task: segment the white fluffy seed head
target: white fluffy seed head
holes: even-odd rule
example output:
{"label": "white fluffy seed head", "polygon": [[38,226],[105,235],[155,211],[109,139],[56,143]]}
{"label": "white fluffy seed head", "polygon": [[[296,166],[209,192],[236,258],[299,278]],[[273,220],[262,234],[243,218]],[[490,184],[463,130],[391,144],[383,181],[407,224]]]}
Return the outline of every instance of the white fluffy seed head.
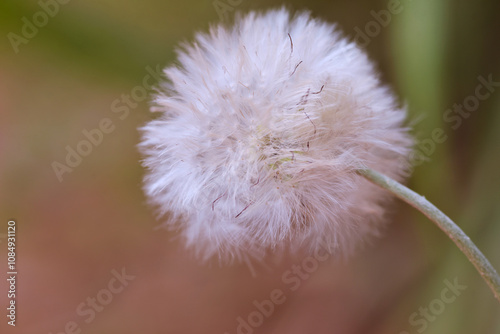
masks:
{"label": "white fluffy seed head", "polygon": [[154,111],[160,112],[160,117],[143,127],[141,149],[147,170],[144,189],[151,202],[158,207],[168,226],[179,231],[188,245],[204,260],[216,255],[225,260],[261,258],[266,251],[306,248],[313,251],[322,246],[332,252],[349,253],[365,239],[377,234],[381,226],[387,194],[355,173],[356,169],[367,166],[400,180],[405,174],[405,163],[412,141],[403,126],[405,111],[398,106],[392,93],[381,85],[372,65],[365,54],[354,44],[343,38],[333,25],[313,19],[307,12],[292,16],[283,8],[261,14],[253,12],[237,19],[234,27],[213,26],[208,34],[197,34],[194,43],[185,45],[178,53],[179,66],[167,67],[164,72],[168,80],[156,96]]}

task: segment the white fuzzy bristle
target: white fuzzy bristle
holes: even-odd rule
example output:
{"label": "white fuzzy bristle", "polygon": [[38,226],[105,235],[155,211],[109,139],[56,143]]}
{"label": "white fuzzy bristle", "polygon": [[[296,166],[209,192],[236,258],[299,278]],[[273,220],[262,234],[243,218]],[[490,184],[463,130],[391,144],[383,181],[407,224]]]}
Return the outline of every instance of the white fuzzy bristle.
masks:
{"label": "white fuzzy bristle", "polygon": [[162,115],[142,128],[142,142],[140,146],[148,172],[145,178],[145,192],[161,213],[169,213],[166,224],[179,230],[189,245],[205,260],[217,254],[224,259],[260,258],[267,250],[279,250],[286,246],[316,250],[319,238],[331,252],[350,252],[364,239],[377,234],[382,223],[386,193],[357,175],[354,170],[365,165],[397,179],[404,177],[404,163],[412,142],[403,126],[405,111],[397,105],[393,94],[381,84],[369,59],[357,46],[343,38],[334,26],[311,18],[307,12],[292,17],[286,10],[273,10],[263,14],[251,13],[238,19],[232,28],[213,26],[209,34],[198,34],[192,44],[185,45],[178,55],[180,65],[164,69],[168,81],[155,99],[155,107]]}

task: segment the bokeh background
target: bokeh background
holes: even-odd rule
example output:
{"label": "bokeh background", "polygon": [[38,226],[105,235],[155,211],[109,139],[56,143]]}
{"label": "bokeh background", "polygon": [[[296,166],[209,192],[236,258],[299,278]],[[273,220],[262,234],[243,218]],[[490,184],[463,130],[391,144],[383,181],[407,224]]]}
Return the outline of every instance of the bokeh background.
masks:
{"label": "bokeh background", "polygon": [[[256,309],[252,301],[268,299],[274,288],[286,291],[286,300],[253,333],[441,333],[500,333],[500,307],[470,263],[434,225],[406,205],[395,201],[386,233],[348,261],[333,258],[323,264],[292,293],[280,276],[304,258],[299,256],[273,259],[258,268],[254,277],[245,265],[220,267],[216,262],[203,266],[184,250],[174,233],[156,229],[158,224],[141,191],[142,170],[136,146],[139,140],[137,128],[151,118],[147,98],[138,102],[122,120],[112,109],[113,102],[142,84],[148,68],[164,67],[175,60],[175,45],[216,22],[231,20],[235,11],[260,10],[284,4],[275,0],[226,0],[144,1],[72,0],[59,5],[58,12],[15,49],[8,37],[10,32],[22,36],[23,16],[31,22],[41,7],[37,1],[5,0],[0,1],[0,257],[2,272],[6,272],[7,252],[5,238],[9,218],[17,220],[18,266],[17,327],[6,326],[7,284],[0,279],[1,333],[237,333],[238,317],[246,318]],[[395,1],[293,1],[284,2],[291,10],[308,9],[317,17],[338,23],[348,36],[361,42],[379,67],[382,77],[409,107],[415,137],[424,145],[436,129],[442,129],[448,138],[426,154],[429,160],[416,166],[408,185],[431,200],[457,221],[500,270],[500,87],[494,87],[494,92],[454,128],[442,118],[446,111],[474,94],[480,76],[500,82],[500,2],[496,0],[400,0],[401,12],[391,15],[389,24],[378,24],[372,11],[387,10]],[[60,183],[52,167],[54,161],[64,163],[68,145],[74,149],[85,137],[81,131],[94,129],[107,117],[115,127],[70,173],[64,173]],[[123,271],[135,278],[90,320],[76,312],[77,306],[104,292],[113,276],[112,270]],[[467,289],[424,325],[409,322],[412,314],[440,299],[446,280],[456,280]],[[227,9],[222,18],[213,3]],[[358,31],[371,34],[363,39]]]}

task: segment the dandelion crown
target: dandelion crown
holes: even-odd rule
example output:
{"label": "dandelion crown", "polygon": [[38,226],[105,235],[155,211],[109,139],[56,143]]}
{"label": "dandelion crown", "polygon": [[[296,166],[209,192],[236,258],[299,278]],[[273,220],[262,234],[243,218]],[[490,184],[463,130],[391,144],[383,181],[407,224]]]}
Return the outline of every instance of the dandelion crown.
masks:
{"label": "dandelion crown", "polygon": [[188,246],[204,259],[217,255],[224,260],[245,260],[262,257],[267,250],[276,251],[286,247],[316,250],[321,245],[333,253],[349,253],[364,240],[377,234],[383,224],[384,204],[390,195],[354,172],[366,165],[399,181],[404,176],[407,156],[412,143],[403,124],[406,112],[398,106],[390,90],[381,85],[372,64],[362,50],[342,36],[335,26],[312,18],[306,12],[293,16],[283,9],[260,13],[251,13],[237,19],[233,27],[213,26],[208,34],[197,34],[193,43],[184,45],[178,53],[178,65],[165,68],[166,80],[153,101],[160,116],[143,127],[140,147],[147,170],[144,188],[148,197],[162,215],[166,225],[179,231]]}

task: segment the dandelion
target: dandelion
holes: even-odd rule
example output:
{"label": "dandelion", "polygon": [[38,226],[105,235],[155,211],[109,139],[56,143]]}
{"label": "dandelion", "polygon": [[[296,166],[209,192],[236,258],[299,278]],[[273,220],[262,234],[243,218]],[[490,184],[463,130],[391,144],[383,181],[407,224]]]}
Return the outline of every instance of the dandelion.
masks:
{"label": "dandelion", "polygon": [[198,34],[193,44],[185,45],[178,58],[181,65],[167,68],[164,72],[170,81],[156,97],[156,109],[162,116],[144,127],[141,148],[145,156],[144,165],[150,170],[145,181],[145,192],[162,213],[170,212],[168,225],[179,227],[189,246],[193,246],[204,259],[216,254],[240,259],[246,255],[258,258],[267,249],[276,250],[287,244],[316,248],[320,237],[332,252],[350,252],[363,240],[379,232],[387,196],[385,192],[353,172],[366,165],[399,179],[404,175],[404,159],[412,142],[402,124],[405,118],[405,111],[398,107],[392,93],[380,84],[372,64],[360,49],[342,37],[333,25],[312,19],[306,12],[292,18],[286,10],[276,10],[261,14],[251,13],[240,19],[230,30],[220,26],[212,27],[209,34]]}
{"label": "dandelion", "polygon": [[217,255],[222,261],[260,259],[268,251],[279,251],[285,248],[315,250],[321,246],[332,253],[349,254],[367,240],[379,234],[390,193],[382,188],[375,170],[392,179],[401,181],[406,174],[407,161],[412,141],[404,124],[406,113],[398,104],[392,92],[381,84],[373,65],[361,49],[343,37],[334,25],[314,19],[306,12],[291,16],[285,9],[239,16],[233,27],[213,26],[208,34],[199,33],[192,44],[186,43],[178,53],[179,65],[166,68],[164,72],[168,80],[157,92],[154,109],[160,116],[143,127],[140,148],[144,156],[143,164],[147,169],[144,188],[148,197],[164,218],[167,226],[178,231],[200,258],[205,260]]}

